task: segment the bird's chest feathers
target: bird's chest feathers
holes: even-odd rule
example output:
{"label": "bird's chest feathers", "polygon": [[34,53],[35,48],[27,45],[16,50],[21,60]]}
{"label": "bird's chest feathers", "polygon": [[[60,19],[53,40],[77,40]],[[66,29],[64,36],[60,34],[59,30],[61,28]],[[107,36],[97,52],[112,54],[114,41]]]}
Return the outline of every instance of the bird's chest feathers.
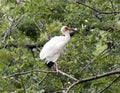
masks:
{"label": "bird's chest feathers", "polygon": [[63,47],[67,44],[65,43],[68,43],[70,39],[71,38],[67,36],[63,36],[58,43],[59,46]]}
{"label": "bird's chest feathers", "polygon": [[53,42],[49,47],[51,46],[52,49],[57,52],[62,52],[64,48],[64,47],[66,44],[66,42],[67,44],[70,39],[70,37],[64,36],[58,36],[60,37],[55,37],[50,41],[54,41]]}
{"label": "bird's chest feathers", "polygon": [[67,36],[63,36],[62,40],[65,44],[68,43],[69,39],[70,41],[70,36],[69,35]]}

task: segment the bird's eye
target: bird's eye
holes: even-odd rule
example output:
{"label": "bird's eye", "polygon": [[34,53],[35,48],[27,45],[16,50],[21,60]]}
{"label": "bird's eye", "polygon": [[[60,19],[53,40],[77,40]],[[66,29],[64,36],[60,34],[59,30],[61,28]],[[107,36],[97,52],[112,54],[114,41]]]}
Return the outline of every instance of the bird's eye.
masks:
{"label": "bird's eye", "polygon": [[68,30],[70,28],[66,27],[65,26],[65,30]]}

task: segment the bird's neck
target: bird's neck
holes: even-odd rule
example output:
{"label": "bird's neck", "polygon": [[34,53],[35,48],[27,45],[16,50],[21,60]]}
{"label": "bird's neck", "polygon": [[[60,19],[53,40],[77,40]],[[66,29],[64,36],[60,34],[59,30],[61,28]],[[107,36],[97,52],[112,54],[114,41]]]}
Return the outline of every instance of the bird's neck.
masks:
{"label": "bird's neck", "polygon": [[69,33],[65,33],[64,35],[66,39],[65,39],[67,43],[70,39],[70,34]]}

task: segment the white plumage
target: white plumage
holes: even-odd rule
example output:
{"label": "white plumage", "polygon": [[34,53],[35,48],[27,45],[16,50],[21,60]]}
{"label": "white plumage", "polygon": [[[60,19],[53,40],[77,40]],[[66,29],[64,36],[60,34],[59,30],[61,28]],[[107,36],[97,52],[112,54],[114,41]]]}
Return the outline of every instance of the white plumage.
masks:
{"label": "white plumage", "polygon": [[63,26],[61,29],[61,31],[63,35],[64,36],[56,36],[50,39],[43,47],[39,55],[41,57],[39,58],[43,60],[46,59],[44,60],[49,61],[56,62],[63,50],[65,45],[67,44],[65,43],[68,43],[70,39],[70,35],[68,30],[72,30],[72,29],[66,26]]}
{"label": "white plumage", "polygon": [[40,53],[40,59],[43,59],[41,60],[45,59],[49,61],[51,61],[56,62],[58,58],[63,50],[66,43],[70,40],[70,36],[56,36],[54,37],[44,45],[44,46]]}

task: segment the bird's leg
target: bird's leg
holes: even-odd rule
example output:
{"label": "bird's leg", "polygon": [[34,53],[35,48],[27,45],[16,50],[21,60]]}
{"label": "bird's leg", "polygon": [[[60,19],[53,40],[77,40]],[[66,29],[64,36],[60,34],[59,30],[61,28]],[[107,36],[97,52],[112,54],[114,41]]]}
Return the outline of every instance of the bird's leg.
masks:
{"label": "bird's leg", "polygon": [[56,62],[53,66],[53,70],[58,72],[58,69],[57,64]]}

